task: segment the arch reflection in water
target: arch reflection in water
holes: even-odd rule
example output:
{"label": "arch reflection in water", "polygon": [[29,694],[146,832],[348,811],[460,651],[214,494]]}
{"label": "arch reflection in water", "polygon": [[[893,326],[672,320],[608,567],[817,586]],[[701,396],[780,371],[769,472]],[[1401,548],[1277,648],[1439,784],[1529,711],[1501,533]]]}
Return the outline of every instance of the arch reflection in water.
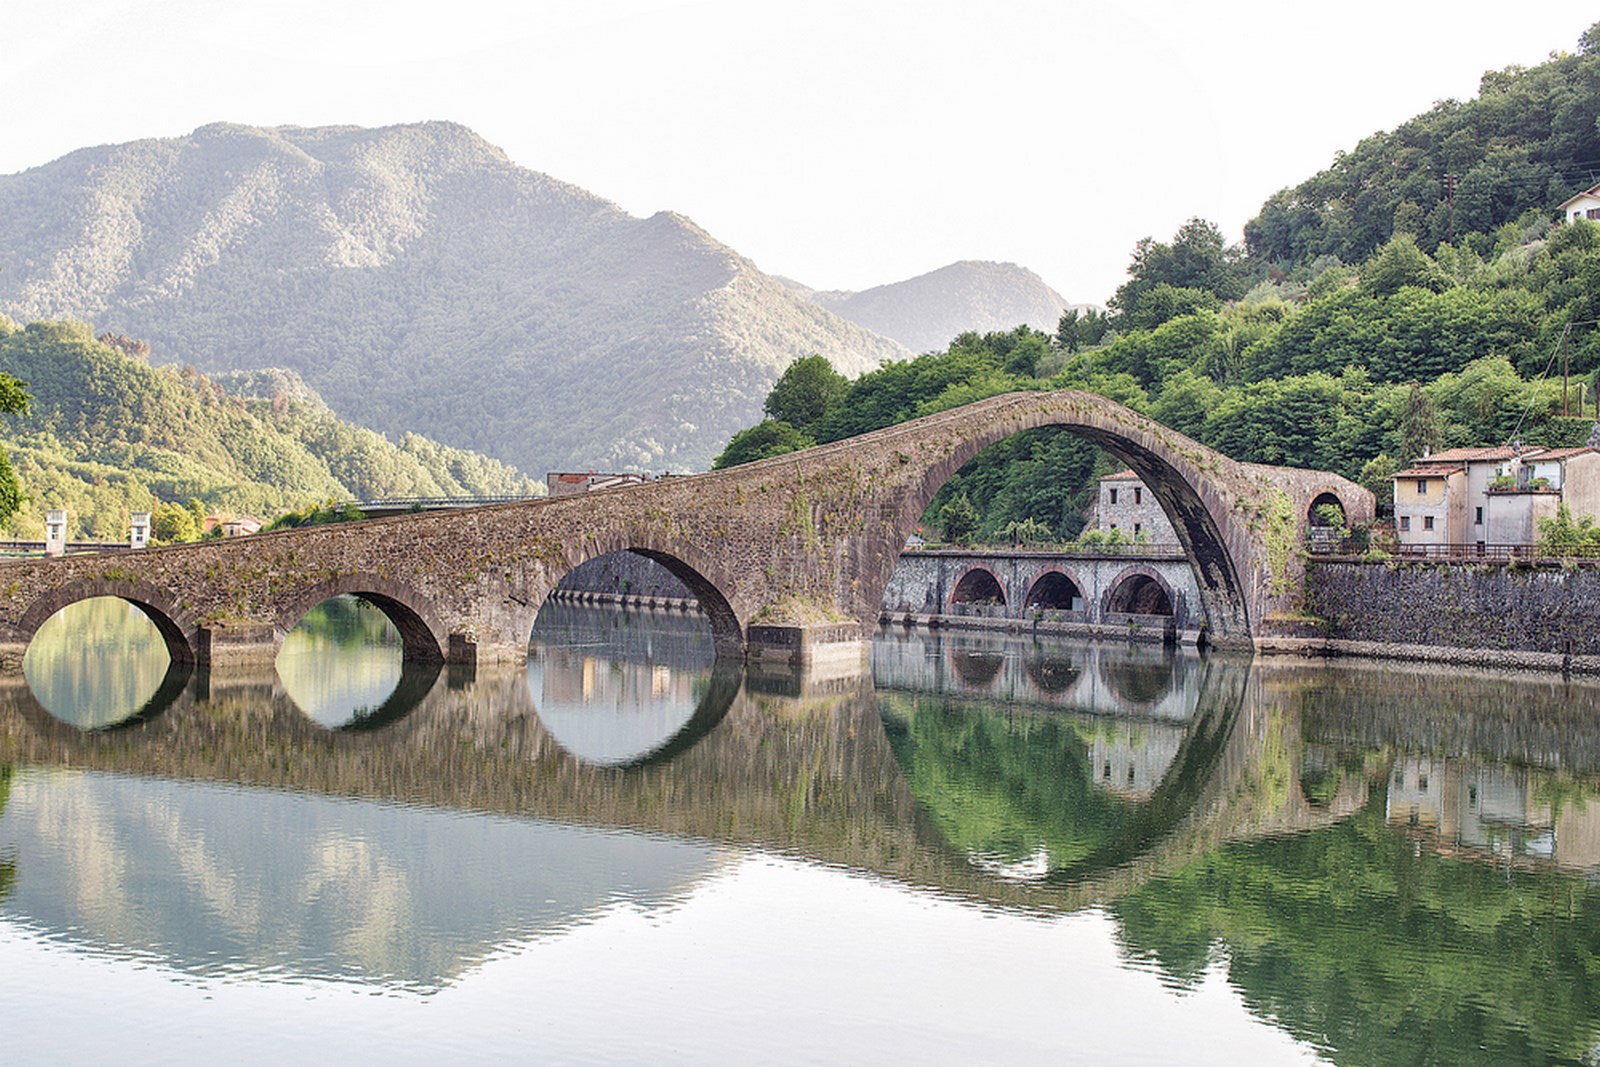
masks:
{"label": "arch reflection in water", "polygon": [[616,609],[552,602],[542,607],[529,643],[528,684],[544,727],[571,756],[600,766],[623,767],[672,755],[716,724],[738,691],[741,676],[736,666],[717,663],[711,625],[703,615],[653,612],[635,613]]}
{"label": "arch reflection in water", "polygon": [[171,657],[157,627],[136,605],[116,597],[95,597],[71,604],[52,615],[39,629],[24,655],[23,672],[34,698],[57,719],[83,729],[100,729],[122,724],[158,711],[163,684],[173,674]]}
{"label": "arch reflection in water", "polygon": [[403,643],[399,631],[379,607],[355,595],[341,595],[311,608],[285,637],[275,666],[286,693],[298,708],[319,725],[332,729],[371,729],[405,715],[428,690],[439,671],[438,666],[403,663]]}
{"label": "arch reflection in water", "polygon": [[[1076,880],[1130,859],[1180,821],[1211,771],[1234,709],[1204,705],[1206,664],[1190,650],[1028,640],[987,635],[881,634],[874,648],[873,665],[882,718],[908,786],[942,838],[972,865],[1006,880]],[[973,663],[984,663],[983,679],[972,678]]]}

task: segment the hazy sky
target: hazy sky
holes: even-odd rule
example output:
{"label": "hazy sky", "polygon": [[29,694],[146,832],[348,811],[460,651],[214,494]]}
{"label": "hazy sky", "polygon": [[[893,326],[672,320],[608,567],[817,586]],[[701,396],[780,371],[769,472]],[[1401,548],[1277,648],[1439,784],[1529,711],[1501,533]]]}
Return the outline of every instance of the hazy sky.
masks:
{"label": "hazy sky", "polygon": [[865,288],[968,258],[1016,261],[1035,270],[1073,302],[1103,302],[1121,281],[1134,241],[1147,234],[1166,240],[1188,216],[1209,217],[1235,240],[1267,196],[1329,164],[1335,153],[1448,97],[1472,97],[1485,69],[1541,63],[1552,50],[1571,50],[1600,9],[1579,0],[1443,4],[1346,0],[1338,4],[971,0],[967,3],[763,0],[522,2],[380,0],[5,0],[0,5],[0,174],[39,165],[80,146],[186,133],[209,122],[379,125],[442,118],[470,125],[520,164],[582,186],[641,216],[666,208],[685,214],[766,270],[826,288]]}

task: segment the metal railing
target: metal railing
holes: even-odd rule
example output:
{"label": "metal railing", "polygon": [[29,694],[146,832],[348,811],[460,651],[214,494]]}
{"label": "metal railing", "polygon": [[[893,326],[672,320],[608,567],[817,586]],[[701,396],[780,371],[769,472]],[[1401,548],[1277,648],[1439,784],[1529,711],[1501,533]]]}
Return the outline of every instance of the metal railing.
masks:
{"label": "metal railing", "polygon": [[1600,545],[1551,546],[1543,547],[1520,543],[1455,543],[1366,545],[1346,539],[1337,541],[1313,540],[1307,542],[1308,552],[1314,556],[1327,555],[1350,557],[1366,556],[1375,549],[1388,558],[1428,562],[1467,562],[1500,563],[1572,560],[1587,560],[1600,561]]}
{"label": "metal railing", "polygon": [[902,554],[931,554],[980,556],[1081,557],[1185,557],[1186,553],[1182,545],[1142,543],[1098,544],[1069,542],[1045,545],[963,545],[930,542],[903,549]]}

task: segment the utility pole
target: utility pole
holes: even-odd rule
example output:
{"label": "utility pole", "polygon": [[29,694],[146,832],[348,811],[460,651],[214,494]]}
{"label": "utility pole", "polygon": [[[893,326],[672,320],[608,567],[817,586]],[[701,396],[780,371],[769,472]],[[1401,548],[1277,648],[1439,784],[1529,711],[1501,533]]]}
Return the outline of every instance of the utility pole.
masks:
{"label": "utility pole", "polygon": [[1457,184],[1457,175],[1448,172],[1444,177],[1444,182],[1448,206],[1447,213],[1448,221],[1449,243],[1453,248],[1454,245],[1453,201],[1454,195]]}
{"label": "utility pole", "polygon": [[1562,344],[1563,352],[1562,356],[1563,368],[1563,417],[1569,416],[1568,402],[1569,356],[1569,342],[1571,325],[1569,322],[1563,329]]}

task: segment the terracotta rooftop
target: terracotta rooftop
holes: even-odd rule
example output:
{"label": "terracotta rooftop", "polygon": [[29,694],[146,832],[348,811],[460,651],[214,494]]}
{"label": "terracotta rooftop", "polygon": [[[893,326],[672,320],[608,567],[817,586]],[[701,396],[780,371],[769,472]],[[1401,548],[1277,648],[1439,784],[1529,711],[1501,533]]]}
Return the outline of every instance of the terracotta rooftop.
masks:
{"label": "terracotta rooftop", "polygon": [[1420,464],[1397,472],[1391,477],[1396,478],[1444,477],[1464,471],[1464,463],[1453,463],[1435,464],[1431,462],[1433,457],[1429,457],[1429,462],[1425,464]]}
{"label": "terracotta rooftop", "polygon": [[1542,450],[1536,456],[1530,457],[1542,461],[1566,459],[1579,454],[1600,451],[1594,447],[1585,445],[1574,447]]}
{"label": "terracotta rooftop", "polygon": [[1102,477],[1101,481],[1119,480],[1139,480],[1139,475],[1130,469],[1126,469],[1109,474]]}
{"label": "terracotta rooftop", "polygon": [[1520,450],[1510,445],[1501,446],[1471,447],[1456,448],[1433,453],[1417,460],[1419,464],[1431,465],[1445,463],[1503,460],[1515,458],[1520,454],[1524,458],[1530,458],[1546,451],[1541,446],[1525,447]]}

